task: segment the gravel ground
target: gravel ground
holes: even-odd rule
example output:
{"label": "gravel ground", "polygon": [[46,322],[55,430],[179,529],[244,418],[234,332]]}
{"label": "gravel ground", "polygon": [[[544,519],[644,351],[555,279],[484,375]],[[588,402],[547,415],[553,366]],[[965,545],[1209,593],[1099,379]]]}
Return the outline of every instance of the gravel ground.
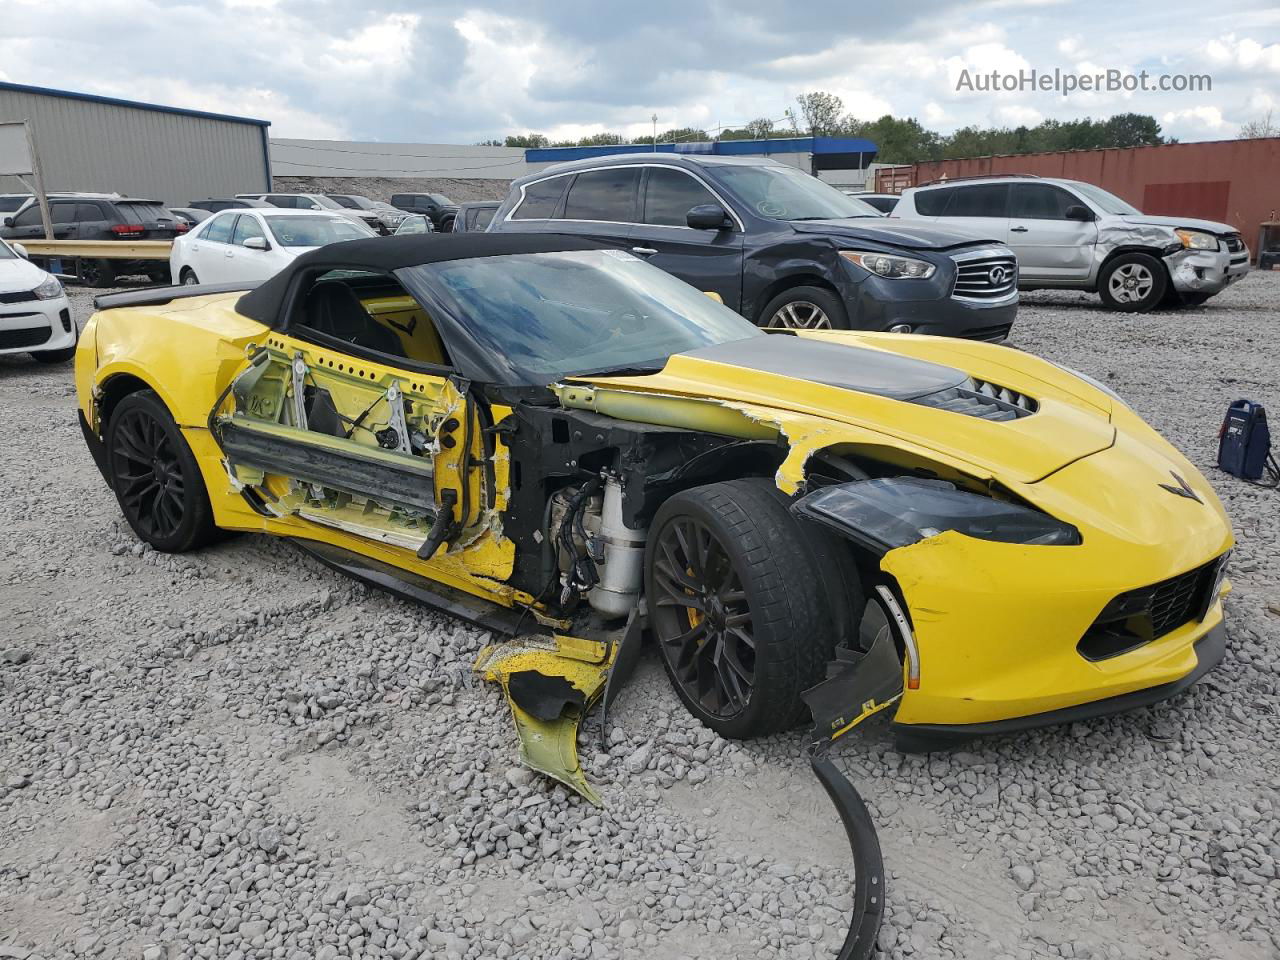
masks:
{"label": "gravel ground", "polygon": [[[339,578],[278,541],[247,536],[180,558],[146,550],[125,527],[78,436],[71,371],[3,357],[0,372],[3,587],[6,633],[0,641],[0,957],[455,958],[801,958],[833,955],[845,932],[850,899],[848,849],[834,812],[801,758],[800,733],[744,744],[726,742],[690,723],[650,655],[612,714],[604,753],[594,717],[581,738],[584,765],[608,804],[599,811],[517,766],[514,736],[500,694],[468,676],[484,633]],[[1026,296],[1016,342],[1107,381],[1203,468],[1225,499],[1239,538],[1229,610],[1230,646],[1224,665],[1180,700],[1151,709],[923,757],[894,753],[884,722],[841,742],[834,755],[874,807],[890,882],[882,945],[886,956],[925,958],[1166,958],[1253,960],[1280,958],[1280,661],[1280,498],[1213,470],[1216,431],[1227,403],[1242,395],[1279,405],[1276,343],[1280,274],[1256,274],[1205,307],[1134,318],[1102,312],[1095,299],[1067,293]]]}

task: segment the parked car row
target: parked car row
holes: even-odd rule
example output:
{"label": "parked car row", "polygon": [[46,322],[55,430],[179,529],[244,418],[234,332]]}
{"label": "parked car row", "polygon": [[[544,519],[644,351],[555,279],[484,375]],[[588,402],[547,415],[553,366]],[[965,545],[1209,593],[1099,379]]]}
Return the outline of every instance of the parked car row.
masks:
{"label": "parked car row", "polygon": [[78,333],[65,292],[59,279],[29,261],[24,246],[0,239],[0,354],[29,353],[35,360],[45,363],[61,363],[70,360],[74,354]]}

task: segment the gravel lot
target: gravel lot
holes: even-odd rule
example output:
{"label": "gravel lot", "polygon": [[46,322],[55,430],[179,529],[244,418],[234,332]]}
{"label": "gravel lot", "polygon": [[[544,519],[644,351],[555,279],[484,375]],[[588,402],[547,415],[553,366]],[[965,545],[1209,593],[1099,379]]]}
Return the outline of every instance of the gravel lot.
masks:
{"label": "gravel lot", "polygon": [[[835,814],[801,757],[801,733],[745,744],[727,742],[692,724],[649,655],[611,717],[606,754],[593,717],[581,738],[584,765],[608,803],[601,812],[517,767],[514,736],[501,695],[468,676],[484,633],[339,578],[280,542],[248,536],[181,558],[145,550],[124,525],[78,436],[71,370],[0,357],[2,605],[8,629],[0,641],[0,957],[226,958],[801,958],[833,955],[848,926],[850,858]],[[1280,409],[1279,274],[1256,274],[1205,307],[1133,318],[1102,312],[1094,298],[1071,294],[1028,294],[1015,335],[1018,344],[1105,380],[1197,462],[1225,498],[1239,537],[1229,609],[1230,646],[1224,666],[1180,700],[1131,715],[971,745],[963,752],[922,757],[894,753],[884,722],[848,739],[834,753],[876,812],[890,878],[882,945],[888,957],[1280,959],[1280,493],[1255,489],[1213,470],[1217,428],[1228,401],[1246,395]],[[82,319],[90,298],[75,294]]]}

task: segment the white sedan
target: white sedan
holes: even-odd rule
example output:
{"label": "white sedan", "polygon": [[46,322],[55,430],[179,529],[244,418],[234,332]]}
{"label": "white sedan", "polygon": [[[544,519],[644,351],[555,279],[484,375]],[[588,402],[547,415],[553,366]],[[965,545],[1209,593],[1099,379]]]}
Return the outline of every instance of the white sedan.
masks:
{"label": "white sedan", "polygon": [[0,354],[29,353],[38,361],[46,363],[63,363],[73,358],[79,330],[71,315],[70,305],[59,279],[26,260],[26,250],[19,244],[10,244],[0,238]]}
{"label": "white sedan", "polygon": [[375,232],[362,224],[324,210],[242,208],[224,210],[206,220],[196,228],[174,240],[170,260],[171,275],[175,281],[187,285],[262,281],[275,274],[299,255],[329,243],[378,236]]}

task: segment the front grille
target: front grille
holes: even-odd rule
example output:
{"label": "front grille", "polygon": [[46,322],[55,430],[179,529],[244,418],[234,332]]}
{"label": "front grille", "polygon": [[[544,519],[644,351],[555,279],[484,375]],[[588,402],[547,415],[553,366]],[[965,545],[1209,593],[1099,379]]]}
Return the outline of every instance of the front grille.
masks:
{"label": "front grille", "polygon": [[1244,249],[1244,242],[1239,234],[1232,234],[1223,238],[1223,242],[1227,251],[1231,253],[1239,252]]}
{"label": "front grille", "polygon": [[1126,592],[1115,597],[1104,609],[1078,644],[1078,650],[1086,659],[1097,661],[1120,655],[1164,636],[1207,612],[1220,565],[1226,561],[1224,556],[1200,567],[1158,583]]}
{"label": "front grille", "polygon": [[1001,386],[974,378],[965,385],[944,390],[918,398],[913,403],[990,421],[1008,421],[1031,415],[1039,408],[1034,399]]}
{"label": "front grille", "polygon": [[0,349],[14,349],[37,346],[47,342],[51,335],[50,327],[41,327],[12,330],[0,330]]}
{"label": "front grille", "polygon": [[20,291],[0,293],[0,303],[6,304],[29,302],[37,299],[34,289],[28,291]]}
{"label": "front grille", "polygon": [[988,255],[977,255],[956,259],[957,272],[951,296],[956,299],[982,301],[998,300],[1011,296],[1017,289],[1017,262],[1015,257],[1007,254],[992,253]]}

